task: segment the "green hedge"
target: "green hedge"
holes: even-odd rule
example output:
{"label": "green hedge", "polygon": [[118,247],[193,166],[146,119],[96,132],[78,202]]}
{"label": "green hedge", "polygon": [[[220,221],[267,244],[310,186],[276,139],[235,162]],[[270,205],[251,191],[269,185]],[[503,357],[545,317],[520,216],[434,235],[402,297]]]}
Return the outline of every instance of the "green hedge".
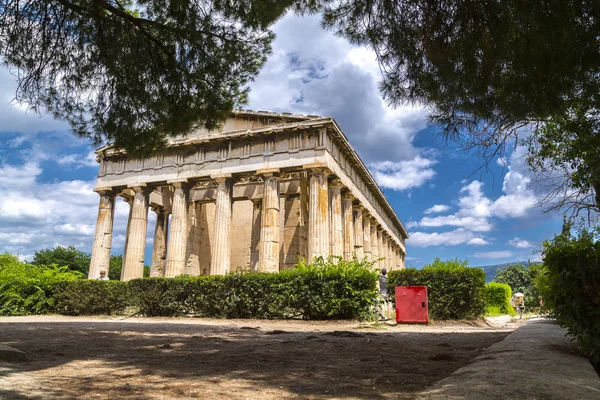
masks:
{"label": "green hedge", "polygon": [[575,337],[579,342],[584,353],[600,368],[600,228],[590,229],[582,229],[573,236],[570,224],[565,224],[562,233],[551,240],[544,242],[542,252],[545,269],[538,278],[539,287],[546,306],[553,311],[553,314],[561,325],[567,328],[569,334]]}
{"label": "green hedge", "polygon": [[494,282],[491,282],[485,285],[485,295],[487,311],[487,315],[504,314],[515,315],[516,313],[510,302],[512,295],[511,287],[507,284]]}
{"label": "green hedge", "polygon": [[5,316],[19,315],[42,314],[50,312],[56,303],[53,297],[55,284],[65,281],[75,281],[81,277],[80,273],[73,271],[68,271],[67,267],[59,267],[55,265],[45,266],[32,265],[21,262],[14,256],[7,253],[0,255],[0,315]]}
{"label": "green hedge", "polygon": [[367,316],[377,294],[377,274],[370,269],[371,264],[367,262],[337,260],[337,264],[319,258],[313,265],[301,263],[294,269],[275,274],[257,273],[233,273],[223,276],[215,276],[139,279],[126,282],[79,281],[59,284],[56,288],[56,312],[71,315],[115,314],[123,312],[128,306],[132,311],[144,316],[173,316],[192,315],[221,318],[298,318],[315,320],[332,319],[353,319]]}
{"label": "green hedge", "polygon": [[53,297],[55,301],[53,311],[65,315],[102,315],[123,314],[130,303],[130,295],[128,291],[129,287],[127,282],[90,280],[87,279],[74,281],[57,283],[53,289]]}
{"label": "green hedge", "polygon": [[442,262],[437,259],[432,266],[427,266],[420,270],[409,268],[402,270],[390,271],[388,281],[388,291],[397,286],[427,286],[428,292],[429,315],[431,319],[442,320],[475,319],[483,316],[486,310],[485,297],[485,273],[480,268],[471,268],[455,261]]}

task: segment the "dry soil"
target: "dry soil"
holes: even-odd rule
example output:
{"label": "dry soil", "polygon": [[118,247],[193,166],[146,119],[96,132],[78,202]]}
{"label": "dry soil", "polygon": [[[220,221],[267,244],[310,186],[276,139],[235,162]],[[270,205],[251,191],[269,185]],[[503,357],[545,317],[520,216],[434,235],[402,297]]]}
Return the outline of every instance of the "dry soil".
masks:
{"label": "dry soil", "polygon": [[332,398],[347,399],[412,398],[469,362],[491,345],[504,339],[519,324],[505,321],[466,323],[438,323],[427,326],[415,325],[390,326],[386,325],[367,326],[354,322],[324,322],[186,319],[108,318],[73,318],[57,316],[0,318],[0,342],[27,352],[31,361],[24,363],[0,363],[0,399],[53,399],[57,398],[136,399],[258,399],[263,400],[297,398],[310,399]]}

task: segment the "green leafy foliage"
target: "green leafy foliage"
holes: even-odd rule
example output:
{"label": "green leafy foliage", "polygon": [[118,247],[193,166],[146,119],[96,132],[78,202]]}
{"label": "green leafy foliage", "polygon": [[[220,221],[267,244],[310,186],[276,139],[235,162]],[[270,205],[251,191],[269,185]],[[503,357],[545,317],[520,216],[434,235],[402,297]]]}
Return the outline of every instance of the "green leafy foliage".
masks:
{"label": "green leafy foliage", "polygon": [[578,340],[584,353],[588,355],[595,364],[600,364],[600,228],[590,229],[580,229],[575,235],[571,231],[571,227],[568,223],[564,225],[563,232],[552,239],[543,243],[543,260],[547,270],[536,279],[543,282],[539,287],[545,301],[552,307],[554,315],[562,326],[566,327],[569,333]]}
{"label": "green leafy foliage", "polygon": [[76,282],[62,284],[57,291],[57,312],[71,315],[120,313],[127,307],[142,315],[151,316],[173,316],[192,315],[221,318],[298,318],[315,320],[332,319],[353,319],[367,316],[377,295],[376,283],[377,275],[371,268],[373,264],[367,261],[332,259],[328,260],[318,259],[312,264],[300,263],[297,268],[274,274],[238,272],[222,276],[212,276],[138,279],[127,282],[95,281]]}
{"label": "green leafy foliage", "polygon": [[53,288],[53,296],[54,302],[53,311],[65,315],[102,315],[123,314],[129,304],[130,300],[127,283],[118,281],[108,281],[86,280],[66,281],[56,283]]}
{"label": "green leafy foliage", "polygon": [[[444,137],[483,157],[486,164],[512,149],[515,143],[531,145],[528,162],[538,170],[565,173],[560,179],[543,179],[543,183],[553,188],[544,200],[549,209],[567,207],[600,211],[600,167],[597,149],[599,138],[598,124],[600,81],[600,23],[600,3],[596,1],[564,0],[540,3],[536,0],[508,0],[488,2],[454,0],[425,2],[418,0],[342,0],[325,3],[324,25],[353,43],[370,47],[376,52],[383,77],[380,87],[388,102],[398,105],[408,102],[424,103],[431,107],[433,124],[441,128]],[[560,57],[555,56],[560,48]]]}
{"label": "green leafy foliage", "polygon": [[41,314],[51,311],[55,303],[53,296],[54,287],[58,282],[75,281],[83,276],[77,271],[71,271],[65,266],[52,265],[48,266],[27,264],[19,261],[17,257],[5,253],[0,256],[0,315],[18,315]]}
{"label": "green leafy foliage", "polygon": [[265,28],[282,15],[290,2],[251,3],[234,1],[140,0],[133,2],[117,0],[92,0],[28,1],[6,0],[0,8],[0,56],[7,65],[17,71],[17,101],[26,103],[34,111],[44,107],[57,118],[67,121],[77,135],[90,138],[97,144],[111,142],[131,153],[146,153],[164,145],[165,138],[184,133],[197,124],[211,129],[225,119],[233,108],[246,102],[248,90],[246,86],[258,73],[271,49],[270,45],[274,35]]}
{"label": "green leafy foliage", "polygon": [[452,260],[442,261],[437,257],[434,262],[420,270],[409,268],[402,270],[390,271],[388,281],[389,290],[396,286],[427,286],[428,292],[429,315],[433,319],[442,320],[475,319],[480,317],[486,312],[485,293],[485,274],[481,269],[468,267],[467,261]]}
{"label": "green leafy foliage", "polygon": [[512,292],[511,288],[508,284],[491,282],[485,285],[485,295],[487,311],[487,314],[491,316],[496,315],[504,315],[502,314],[516,315],[514,308],[510,305],[510,300],[512,296]]}
{"label": "green leafy foliage", "polygon": [[[123,255],[114,255],[110,257],[108,276],[111,281],[117,281],[121,279],[121,274],[123,262]],[[146,278],[150,277],[150,266],[144,265],[143,277]]]}
{"label": "green leafy foliage", "polygon": [[73,246],[65,247],[58,246],[53,249],[45,249],[34,252],[34,256],[32,264],[37,265],[51,265],[53,264],[68,267],[69,270],[77,271],[85,275],[87,275],[89,268],[91,257],[89,254],[78,250]]}
{"label": "green leafy foliage", "polygon": [[505,268],[497,271],[496,275],[494,278],[494,282],[503,283],[509,285],[514,293],[520,292],[525,294],[531,284],[531,278],[527,267],[521,264],[511,264]]}

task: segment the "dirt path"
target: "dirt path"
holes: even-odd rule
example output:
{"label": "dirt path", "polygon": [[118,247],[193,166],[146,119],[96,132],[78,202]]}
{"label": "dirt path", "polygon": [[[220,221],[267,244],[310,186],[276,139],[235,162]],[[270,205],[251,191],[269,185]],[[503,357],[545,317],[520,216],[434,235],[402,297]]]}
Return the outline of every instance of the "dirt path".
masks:
{"label": "dirt path", "polygon": [[72,318],[56,316],[0,318],[0,342],[28,352],[32,361],[24,364],[0,364],[0,399],[36,398],[159,399],[185,398],[234,399],[342,398],[347,399],[410,398],[467,364],[489,346],[501,340],[517,327],[512,323],[480,324],[449,323],[426,326],[381,326],[377,329],[360,327],[357,322],[326,322],[132,318],[125,320],[102,318]]}

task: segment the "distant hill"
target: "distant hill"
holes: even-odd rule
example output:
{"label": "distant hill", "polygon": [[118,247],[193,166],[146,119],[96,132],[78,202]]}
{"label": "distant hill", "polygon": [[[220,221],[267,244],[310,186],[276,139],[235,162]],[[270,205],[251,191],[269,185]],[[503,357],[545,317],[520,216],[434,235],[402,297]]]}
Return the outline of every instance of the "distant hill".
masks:
{"label": "distant hill", "polygon": [[505,269],[508,265],[517,264],[525,265],[526,266],[540,264],[540,262],[518,261],[514,261],[516,262],[512,262],[500,264],[484,266],[478,266],[473,268],[478,268],[483,269],[486,275],[486,283],[491,282],[495,276],[498,269]]}

